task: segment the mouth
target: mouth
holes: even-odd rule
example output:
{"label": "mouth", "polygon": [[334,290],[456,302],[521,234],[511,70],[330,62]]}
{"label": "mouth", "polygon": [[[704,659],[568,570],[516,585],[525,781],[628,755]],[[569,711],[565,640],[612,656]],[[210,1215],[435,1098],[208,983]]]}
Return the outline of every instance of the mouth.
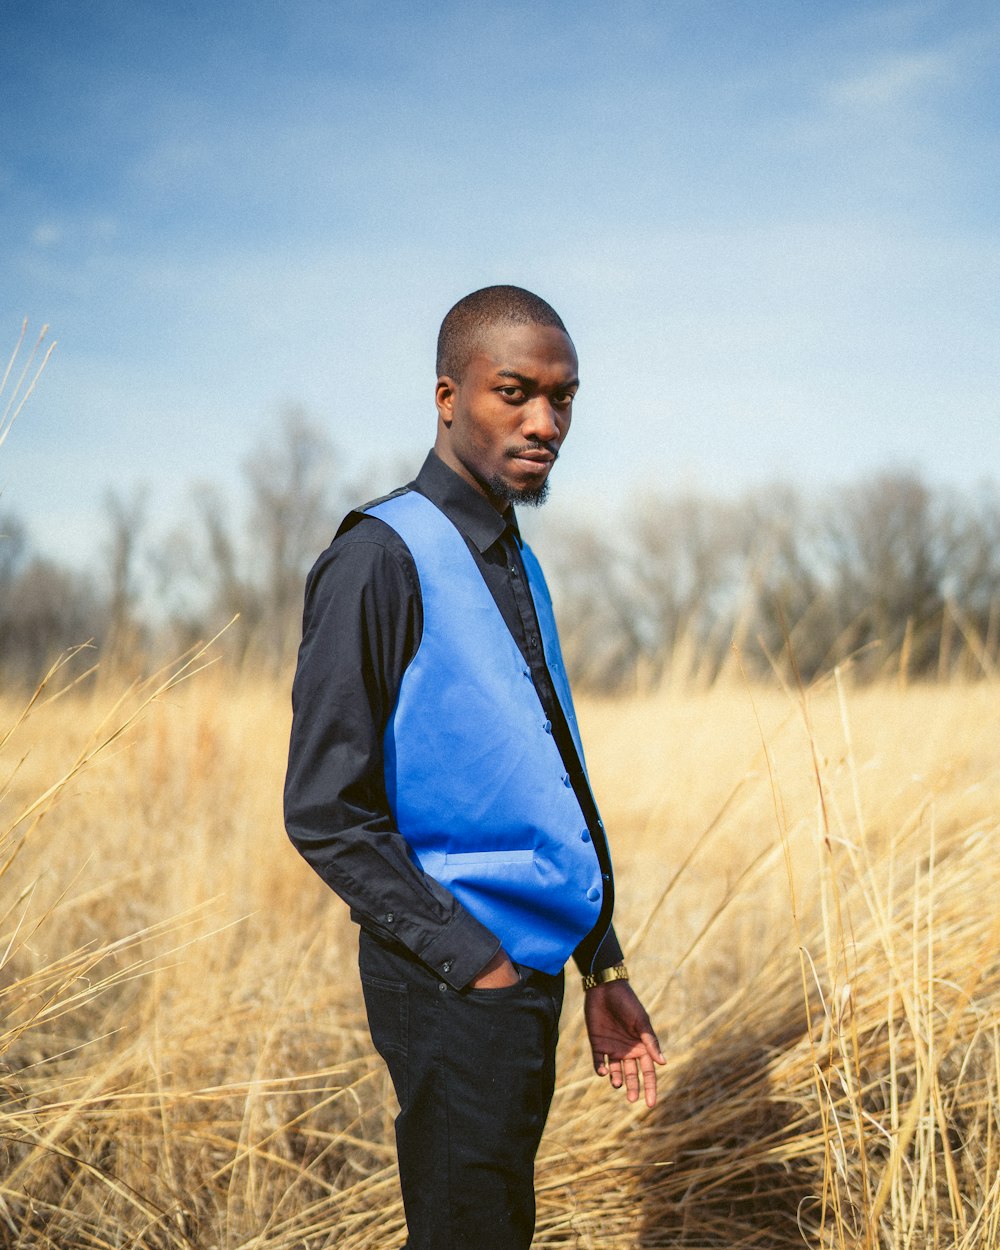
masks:
{"label": "mouth", "polygon": [[511,449],[506,452],[507,458],[532,466],[536,471],[549,468],[555,461],[557,457],[557,453],[545,449],[530,447]]}

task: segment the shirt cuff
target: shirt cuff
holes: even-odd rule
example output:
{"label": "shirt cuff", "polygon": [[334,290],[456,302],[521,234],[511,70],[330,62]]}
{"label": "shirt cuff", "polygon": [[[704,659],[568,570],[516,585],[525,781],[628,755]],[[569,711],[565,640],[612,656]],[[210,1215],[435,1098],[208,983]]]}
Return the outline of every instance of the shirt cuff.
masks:
{"label": "shirt cuff", "polygon": [[414,953],[449,985],[454,989],[461,990],[489,963],[501,946],[500,939],[465,910],[459,910],[424,948]]}

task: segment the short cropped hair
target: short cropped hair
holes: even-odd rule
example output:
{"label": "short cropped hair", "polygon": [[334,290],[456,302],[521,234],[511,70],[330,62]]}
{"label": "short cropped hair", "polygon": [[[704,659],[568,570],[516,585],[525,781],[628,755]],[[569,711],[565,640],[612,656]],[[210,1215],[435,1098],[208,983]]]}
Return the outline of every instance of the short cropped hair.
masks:
{"label": "short cropped hair", "polygon": [[498,324],[552,326],[566,333],[565,324],[552,307],[538,296],[522,288],[510,285],[495,285],[475,291],[457,302],[445,316],[438,335],[436,369],[438,377],[448,376],[459,382],[470,359],[480,347],[486,331]]}

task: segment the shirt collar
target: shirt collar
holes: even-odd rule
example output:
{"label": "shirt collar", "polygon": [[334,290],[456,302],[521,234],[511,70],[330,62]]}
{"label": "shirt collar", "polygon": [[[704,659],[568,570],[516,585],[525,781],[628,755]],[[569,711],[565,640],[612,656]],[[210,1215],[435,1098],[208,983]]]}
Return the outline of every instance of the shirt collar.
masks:
{"label": "shirt collar", "polygon": [[447,465],[431,449],[414,483],[415,488],[437,506],[459,530],[482,554],[509,530],[520,545],[521,539],[513,507],[509,507],[502,517],[485,497],[468,482]]}

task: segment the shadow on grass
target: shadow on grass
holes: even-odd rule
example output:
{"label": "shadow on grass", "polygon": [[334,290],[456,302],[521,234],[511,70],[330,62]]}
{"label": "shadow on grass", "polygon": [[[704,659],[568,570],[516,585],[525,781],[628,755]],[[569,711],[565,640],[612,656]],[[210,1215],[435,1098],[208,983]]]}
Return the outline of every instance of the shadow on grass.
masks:
{"label": "shadow on grass", "polygon": [[799,1219],[813,1210],[821,1181],[816,1155],[796,1152],[796,1142],[812,1118],[811,1108],[802,1104],[801,1092],[776,1089],[771,1072],[782,1055],[800,1042],[807,1029],[805,1011],[791,1009],[765,1029],[742,1035],[716,1036],[674,1074],[658,1106],[645,1123],[643,1137],[649,1146],[645,1160],[647,1179],[640,1192],[641,1228],[637,1244],[645,1250],[663,1250],[758,1247],[779,1250],[804,1245]]}

